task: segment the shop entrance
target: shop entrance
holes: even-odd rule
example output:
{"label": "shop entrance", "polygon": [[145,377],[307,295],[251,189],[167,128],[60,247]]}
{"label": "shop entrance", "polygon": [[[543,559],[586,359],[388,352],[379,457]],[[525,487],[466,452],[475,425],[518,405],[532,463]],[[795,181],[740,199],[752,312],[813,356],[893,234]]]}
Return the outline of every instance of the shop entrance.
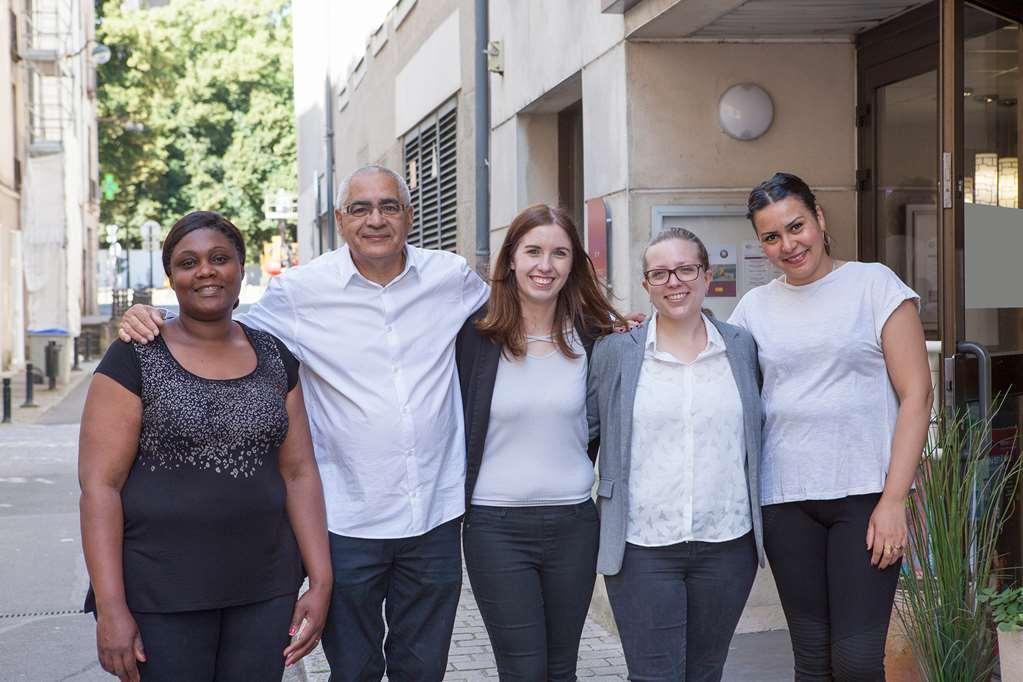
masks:
{"label": "shop entrance", "polygon": [[[946,409],[968,409],[977,417],[990,415],[994,405],[1000,406],[992,421],[993,457],[1018,457],[1023,423],[1023,213],[1019,204],[1021,152],[1019,142],[1023,119],[1019,98],[1023,91],[1023,5],[1004,0],[939,0],[858,36],[858,181],[860,259],[884,262],[920,294],[925,330],[941,379],[936,402]],[[1021,565],[1023,526],[1019,513],[1004,537],[1008,565]]]}

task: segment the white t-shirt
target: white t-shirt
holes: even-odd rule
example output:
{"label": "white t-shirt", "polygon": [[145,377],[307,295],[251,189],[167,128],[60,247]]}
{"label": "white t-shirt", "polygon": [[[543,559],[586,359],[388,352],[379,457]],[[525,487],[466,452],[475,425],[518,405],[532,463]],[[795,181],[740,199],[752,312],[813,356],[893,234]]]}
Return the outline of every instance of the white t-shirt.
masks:
{"label": "white t-shirt", "polygon": [[536,506],[577,504],[590,498],[594,477],[594,467],[587,453],[588,430],[586,408],[587,370],[588,365],[583,345],[573,334],[570,338],[573,350],[580,356],[568,359],[557,348],[541,356],[528,355],[510,360],[504,353],[500,356],[491,405],[490,418],[480,470],[471,501],[474,506]]}
{"label": "white t-shirt", "polygon": [[839,498],[882,491],[887,473],[899,402],[887,372],[881,345],[881,330],[891,314],[905,299],[919,301],[919,296],[883,264],[848,262],[817,281],[798,287],[777,279],[750,291],[741,299],[729,321],[750,330],[757,344],[763,379],[762,397],[766,419],[760,472],[762,504]]}

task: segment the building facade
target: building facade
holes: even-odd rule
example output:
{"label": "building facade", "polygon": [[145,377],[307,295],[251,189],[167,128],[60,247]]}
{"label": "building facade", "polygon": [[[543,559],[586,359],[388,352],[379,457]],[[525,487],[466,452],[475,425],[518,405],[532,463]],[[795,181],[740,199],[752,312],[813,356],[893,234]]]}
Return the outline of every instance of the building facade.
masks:
{"label": "building facade", "polygon": [[24,364],[24,301],[21,259],[21,209],[26,150],[23,135],[19,134],[25,124],[26,112],[24,101],[27,86],[24,72],[19,63],[18,27],[23,19],[23,8],[20,0],[1,0],[0,14],[10,29],[0,32],[0,132],[0,188],[0,312],[0,372]]}
{"label": "building facade", "polygon": [[[515,212],[534,202],[559,203],[572,211],[620,310],[648,309],[641,283],[641,252],[653,233],[673,224],[689,227],[710,246],[715,282],[707,306],[725,318],[744,292],[771,277],[743,213],[750,188],[780,169],[796,173],[811,183],[824,210],[838,258],[885,262],[918,292],[936,378],[938,407],[985,411],[996,394],[1005,396],[992,434],[1002,454],[1014,454],[1023,415],[1023,274],[1023,213],[1019,209],[1023,78],[1023,4],[1015,0],[827,0],[809,5],[800,0],[492,0],[488,1],[490,254],[494,254]],[[319,65],[317,114],[299,111],[300,179],[306,198],[299,211],[302,254],[316,254],[337,243],[318,197],[358,165],[377,162],[400,170],[422,189],[415,208],[425,218],[421,233],[444,235],[424,244],[457,250],[471,260],[476,252],[474,214],[475,164],[472,146],[475,47],[473,25],[477,3],[469,0],[401,0],[368,42],[363,59],[345,72]],[[780,613],[755,592],[745,621],[777,626]],[[1023,523],[1015,523],[1008,539],[1018,564]],[[304,20],[329,24],[338,18],[321,14]],[[296,68],[307,47],[296,38]],[[454,135],[443,127],[454,116]],[[742,126],[767,122],[763,131]]]}
{"label": "building facade", "polygon": [[7,43],[0,58],[0,113],[4,134],[0,140],[0,304],[5,312],[0,323],[0,363],[5,370],[16,368],[28,360],[40,367],[44,363],[37,346],[30,342],[33,330],[63,330],[67,335],[67,351],[60,355],[61,370],[65,373],[72,363],[70,339],[80,334],[82,316],[96,313],[96,257],[99,208],[97,136],[95,103],[94,20],[92,3],[81,0],[1,0],[0,8],[10,27],[0,39]]}

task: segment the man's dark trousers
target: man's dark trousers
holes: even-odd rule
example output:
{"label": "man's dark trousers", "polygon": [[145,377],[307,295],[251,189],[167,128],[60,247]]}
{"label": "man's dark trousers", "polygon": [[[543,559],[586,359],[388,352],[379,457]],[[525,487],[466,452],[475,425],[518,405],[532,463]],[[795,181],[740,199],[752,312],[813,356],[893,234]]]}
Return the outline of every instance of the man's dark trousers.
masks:
{"label": "man's dark trousers", "polygon": [[460,542],[461,517],[447,522],[420,536],[395,539],[363,539],[329,534],[334,577],[333,592],[322,643],[331,671],[330,682],[379,682],[385,673],[391,682],[442,682],[461,588],[462,575]]}

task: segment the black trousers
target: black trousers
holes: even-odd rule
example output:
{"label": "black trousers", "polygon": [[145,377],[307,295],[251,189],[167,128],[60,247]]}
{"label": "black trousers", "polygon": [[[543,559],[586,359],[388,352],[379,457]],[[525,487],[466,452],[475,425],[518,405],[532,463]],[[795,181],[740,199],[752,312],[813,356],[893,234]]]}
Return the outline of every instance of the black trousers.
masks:
{"label": "black trousers", "polygon": [[140,664],[141,680],[148,682],[280,682],[284,666],[283,652],[290,642],[288,631],[297,595],[291,594],[256,603],[219,609],[173,613],[133,613],[140,632],[147,661]]}
{"label": "black trousers", "polygon": [[650,547],[627,544],[619,574],[604,576],[609,598],[621,639],[630,679],[636,682],[720,682],[730,643],[751,589],[757,569],[757,555],[751,531],[737,539],[721,542],[684,542],[666,546]]}
{"label": "black trousers", "polygon": [[765,546],[788,624],[793,647],[796,681],[877,682],[885,680],[884,661],[885,642],[902,561],[882,571],[870,564],[870,554],[866,549],[866,534],[870,515],[880,498],[879,493],[828,500],[806,501],[769,505],[762,507]]}
{"label": "black trousers", "polygon": [[330,665],[330,682],[378,682],[386,675],[391,682],[441,682],[444,676],[462,582],[460,540],[461,518],[455,518],[419,536],[390,539],[362,539],[328,533],[334,576],[331,604],[322,638],[323,651]]}
{"label": "black trousers", "polygon": [[577,505],[524,507],[471,507],[463,531],[466,567],[476,600],[491,641],[501,681],[548,682],[571,682],[575,680],[580,640],[594,586],[599,527],[597,511],[592,500]]}

